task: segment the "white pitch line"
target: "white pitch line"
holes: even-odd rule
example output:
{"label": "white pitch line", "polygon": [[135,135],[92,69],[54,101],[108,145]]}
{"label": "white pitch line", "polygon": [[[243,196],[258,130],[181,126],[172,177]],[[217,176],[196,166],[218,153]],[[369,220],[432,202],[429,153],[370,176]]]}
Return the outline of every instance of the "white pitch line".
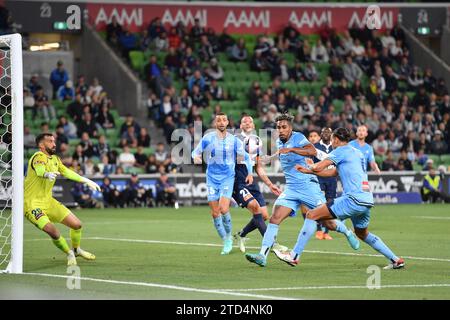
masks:
{"label": "white pitch line", "polygon": [[[130,242],[138,243],[159,244],[179,245],[194,246],[200,246],[219,247],[223,246],[220,244],[189,242],[166,241],[156,240],[130,239],[117,238],[101,237],[85,237],[84,240],[103,240],[107,241]],[[309,253],[329,254],[338,255],[354,256],[375,257],[384,257],[383,255],[377,254],[354,253],[338,252],[329,251],[311,250],[304,250],[304,252]],[[425,257],[405,256],[401,256],[404,258],[414,260],[432,261],[445,262],[450,262],[450,259],[442,258]],[[28,239],[24,241],[48,241],[48,239],[42,239]],[[247,246],[246,248],[251,249],[260,249],[260,247]]]}
{"label": "white pitch line", "polygon": [[224,290],[218,289],[204,289],[161,284],[144,282],[140,282],[124,281],[103,279],[86,277],[74,277],[63,275],[50,274],[40,273],[34,273],[21,273],[24,275],[40,276],[44,277],[57,278],[62,278],[66,279],[69,278],[78,279],[86,281],[106,283],[116,284],[123,285],[128,285],[160,288],[176,290],[193,292],[197,292],[213,294],[218,294],[234,296],[240,296],[252,298],[268,299],[275,300],[299,300],[292,298],[275,296],[254,294],[234,292],[229,292]]}
{"label": "white pitch line", "polygon": [[[302,287],[296,287],[262,288],[258,288],[250,289],[252,288],[242,289],[221,289],[225,291],[236,292],[245,292],[268,291],[277,291],[300,290],[310,290],[333,289],[368,289],[368,286],[306,286]],[[416,285],[412,284],[408,284],[404,285],[384,285],[380,286],[380,289],[397,288],[426,288],[433,287],[431,288],[440,287],[450,287],[450,284],[420,284]]]}
{"label": "white pitch line", "polygon": [[414,218],[424,219],[437,220],[450,220],[450,217],[444,217],[428,216],[414,216]]}

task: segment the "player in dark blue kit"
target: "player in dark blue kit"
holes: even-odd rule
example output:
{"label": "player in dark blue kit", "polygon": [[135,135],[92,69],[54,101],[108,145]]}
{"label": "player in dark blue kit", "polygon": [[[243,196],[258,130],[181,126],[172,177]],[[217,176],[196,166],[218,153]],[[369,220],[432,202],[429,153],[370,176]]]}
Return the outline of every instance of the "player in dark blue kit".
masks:
{"label": "player in dark blue kit", "polygon": [[[236,164],[235,171],[235,180],[233,194],[233,198],[241,207],[246,208],[251,212],[253,216],[247,225],[239,232],[234,235],[234,238],[237,242],[241,252],[245,253],[245,249],[246,235],[256,229],[257,229],[263,237],[267,227],[264,221],[268,219],[268,213],[266,203],[257,183],[247,184],[246,181],[248,174],[247,168],[245,164]],[[240,128],[241,132],[236,137],[242,141],[246,152],[249,154],[252,166],[255,166],[255,171],[261,179],[270,189],[276,196],[280,196],[281,192],[278,186],[274,185],[267,176],[263,166],[259,160],[262,150],[262,143],[260,138],[253,134],[255,127],[252,116],[244,116],[241,120]],[[287,248],[275,243],[271,250],[278,250],[285,251]]]}
{"label": "player in dark blue kit", "polygon": [[[327,156],[333,149],[331,142],[331,136],[332,132],[331,128],[324,127],[321,131],[320,136],[321,140],[313,145],[317,151],[317,155],[313,159],[314,163],[318,163],[319,161],[324,160]],[[321,190],[324,192],[327,203],[332,203],[336,197],[337,181],[336,177],[319,177],[318,178]],[[326,227],[319,224],[317,228],[322,228],[316,232],[316,239],[331,240],[333,238],[329,235],[329,231]]]}

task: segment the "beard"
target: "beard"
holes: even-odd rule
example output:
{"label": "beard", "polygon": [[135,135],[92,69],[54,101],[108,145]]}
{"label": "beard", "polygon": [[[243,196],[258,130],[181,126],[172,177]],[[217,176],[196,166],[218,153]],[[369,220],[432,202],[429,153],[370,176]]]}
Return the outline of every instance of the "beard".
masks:
{"label": "beard", "polygon": [[49,155],[53,155],[56,154],[56,147],[52,149],[51,148],[47,148],[46,146],[46,151]]}

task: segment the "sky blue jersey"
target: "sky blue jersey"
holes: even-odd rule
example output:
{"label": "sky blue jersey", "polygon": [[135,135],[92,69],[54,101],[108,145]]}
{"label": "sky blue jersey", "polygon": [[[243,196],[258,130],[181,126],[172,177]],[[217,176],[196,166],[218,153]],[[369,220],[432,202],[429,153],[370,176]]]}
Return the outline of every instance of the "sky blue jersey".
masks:
{"label": "sky blue jersey", "polygon": [[349,142],[349,145],[359,150],[363,155],[365,159],[366,170],[368,170],[369,167],[370,169],[370,163],[375,161],[375,158],[373,148],[370,144],[366,143],[362,146],[359,144],[357,139],[356,139]]}
{"label": "sky blue jersey", "polygon": [[206,172],[207,178],[207,183],[219,184],[227,179],[234,179],[235,175],[235,166],[238,156],[243,158],[249,173],[252,173],[252,166],[250,162],[250,158],[245,151],[242,141],[234,136],[234,135],[227,132],[225,138],[220,138],[215,130],[214,131],[205,135],[191,154],[193,158],[200,155],[204,152],[206,153],[204,158],[207,164],[207,168]]}
{"label": "sky blue jersey", "polygon": [[353,199],[357,204],[367,206],[373,206],[373,197],[369,187],[365,162],[366,160],[362,153],[348,144],[348,145],[338,147],[329,154],[327,158],[335,164],[341,181],[343,186],[343,195],[346,195]]}
{"label": "sky blue jersey", "polygon": [[[296,187],[301,186],[305,186],[312,181],[318,183],[318,178],[314,175],[301,173],[295,169],[295,165],[299,164],[305,167],[307,166],[306,161],[306,157],[297,154],[292,152],[287,153],[279,156],[282,168],[286,179],[286,185]],[[310,144],[310,143],[302,133],[298,132],[292,132],[291,136],[287,142],[283,143],[278,137],[277,142],[277,146],[278,150],[285,148],[300,148]]]}

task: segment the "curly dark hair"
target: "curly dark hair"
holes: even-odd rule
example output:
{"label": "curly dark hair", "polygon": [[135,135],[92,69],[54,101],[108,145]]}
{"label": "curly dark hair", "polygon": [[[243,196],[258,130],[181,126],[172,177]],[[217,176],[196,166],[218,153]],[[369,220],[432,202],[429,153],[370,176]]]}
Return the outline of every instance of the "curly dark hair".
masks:
{"label": "curly dark hair", "polygon": [[286,121],[292,124],[292,123],[294,119],[294,117],[290,114],[287,112],[284,113],[276,117],[275,122],[282,121]]}

